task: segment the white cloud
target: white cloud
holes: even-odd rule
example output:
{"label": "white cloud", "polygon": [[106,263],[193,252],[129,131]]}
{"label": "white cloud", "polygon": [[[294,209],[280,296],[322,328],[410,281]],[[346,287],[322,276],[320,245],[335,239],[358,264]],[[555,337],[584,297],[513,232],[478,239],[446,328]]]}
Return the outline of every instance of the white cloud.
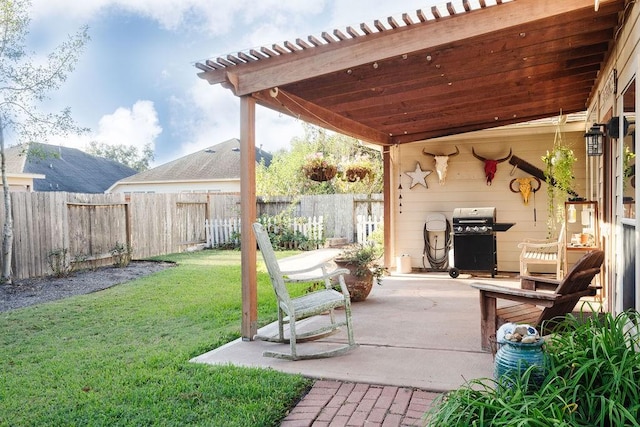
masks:
{"label": "white cloud", "polygon": [[156,21],[163,27],[170,30],[175,30],[187,25],[199,24],[200,30],[204,30],[211,34],[222,34],[232,29],[236,29],[274,16],[282,12],[294,17],[299,15],[318,14],[324,7],[324,1],[304,2],[297,0],[262,0],[257,2],[253,0],[94,0],[79,1],[59,0],[33,0],[33,11],[31,15],[34,20],[49,19],[53,16],[60,17],[66,20],[85,22],[99,17],[99,14],[110,7],[145,16]]}
{"label": "white cloud", "polygon": [[[180,157],[230,139],[240,137],[240,105],[239,98],[235,97],[230,90],[222,88],[219,84],[212,86],[203,80],[199,80],[190,88],[185,99],[175,97],[172,101],[172,116],[179,117],[182,122],[174,125],[181,128],[175,142],[179,149],[172,154],[172,158]],[[288,116],[257,106],[256,111],[256,146],[260,146],[267,151],[273,152],[287,147],[293,137],[303,135],[302,125],[296,120]],[[162,164],[166,159],[156,158]]]}
{"label": "white cloud", "polygon": [[141,150],[148,142],[154,148],[156,138],[161,134],[162,130],[159,124],[157,114],[153,102],[146,100],[138,100],[131,109],[122,107],[119,108],[111,114],[103,116],[99,122],[97,131],[87,134],[68,137],[53,137],[48,142],[55,145],[61,145],[74,148],[85,149],[91,140],[110,145],[119,145],[134,146]]}

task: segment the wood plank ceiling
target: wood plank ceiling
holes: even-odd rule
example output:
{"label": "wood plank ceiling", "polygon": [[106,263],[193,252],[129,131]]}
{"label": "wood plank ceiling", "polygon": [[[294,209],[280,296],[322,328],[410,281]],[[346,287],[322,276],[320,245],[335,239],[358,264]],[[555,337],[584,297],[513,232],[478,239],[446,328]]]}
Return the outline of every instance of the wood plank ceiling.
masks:
{"label": "wood plank ceiling", "polygon": [[611,51],[628,0],[603,0],[595,12],[593,0],[514,0],[489,6],[482,0],[472,2],[463,0],[459,11],[449,2],[446,11],[435,8],[402,14],[402,23],[391,17],[386,22],[374,21],[373,27],[362,23],[359,29],[351,27],[314,37],[221,57],[196,64],[200,76],[213,84],[223,84],[239,96],[252,95],[262,105],[309,122],[380,145],[400,144],[510,124],[585,110],[603,65]]}

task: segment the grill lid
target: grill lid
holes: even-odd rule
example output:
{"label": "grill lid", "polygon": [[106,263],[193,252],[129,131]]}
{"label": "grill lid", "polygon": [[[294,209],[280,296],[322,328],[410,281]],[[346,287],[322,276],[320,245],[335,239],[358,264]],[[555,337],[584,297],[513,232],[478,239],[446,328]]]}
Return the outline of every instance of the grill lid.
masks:
{"label": "grill lid", "polygon": [[471,223],[475,222],[480,223],[491,223],[495,222],[496,214],[496,207],[481,207],[479,208],[455,208],[453,214],[453,221],[457,223]]}

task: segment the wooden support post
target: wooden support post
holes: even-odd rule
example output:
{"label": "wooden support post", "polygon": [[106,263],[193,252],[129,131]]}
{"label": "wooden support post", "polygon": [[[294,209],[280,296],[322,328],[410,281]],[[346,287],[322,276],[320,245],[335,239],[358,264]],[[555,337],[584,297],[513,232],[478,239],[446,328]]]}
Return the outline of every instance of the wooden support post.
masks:
{"label": "wooden support post", "polygon": [[241,184],[241,257],[242,292],[242,339],[246,341],[253,339],[257,332],[257,281],[256,258],[256,240],[251,227],[256,218],[255,154],[255,99],[250,96],[241,96],[240,101],[240,122]]}
{"label": "wooden support post", "polygon": [[383,212],[384,218],[383,222],[384,232],[383,236],[384,242],[384,266],[389,267],[392,262],[392,253],[393,247],[391,244],[391,223],[392,219],[391,202],[391,164],[390,147],[383,146],[382,152],[383,168]]}

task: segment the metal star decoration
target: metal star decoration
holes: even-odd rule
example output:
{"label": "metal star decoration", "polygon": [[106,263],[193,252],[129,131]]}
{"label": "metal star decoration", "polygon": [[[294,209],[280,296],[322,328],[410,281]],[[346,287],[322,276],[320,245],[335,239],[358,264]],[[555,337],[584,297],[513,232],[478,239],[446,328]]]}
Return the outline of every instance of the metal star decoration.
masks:
{"label": "metal star decoration", "polygon": [[434,171],[428,170],[423,171],[419,162],[416,162],[416,166],[414,171],[410,172],[404,172],[413,179],[410,185],[410,189],[419,184],[425,186],[423,187],[428,188],[426,181],[426,177],[430,175]]}

